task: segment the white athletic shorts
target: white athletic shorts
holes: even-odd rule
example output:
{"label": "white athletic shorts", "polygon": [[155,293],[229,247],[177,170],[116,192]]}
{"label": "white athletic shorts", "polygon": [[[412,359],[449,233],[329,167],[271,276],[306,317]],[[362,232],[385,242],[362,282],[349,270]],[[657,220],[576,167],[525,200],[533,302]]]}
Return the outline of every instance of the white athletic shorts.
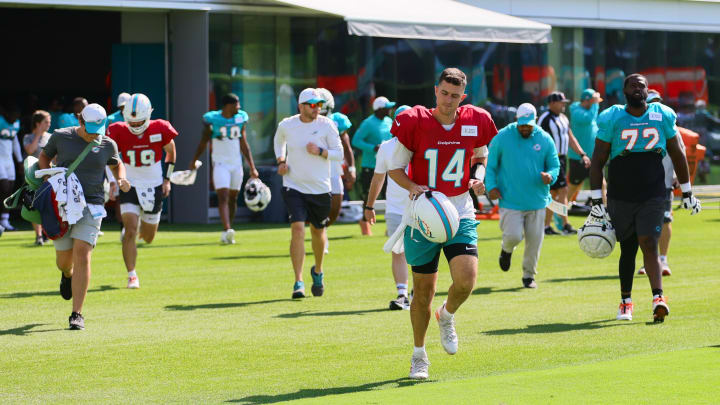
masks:
{"label": "white athletic shorts", "polygon": [[12,160],[12,156],[10,159],[0,161],[0,180],[7,180],[14,181],[16,177],[15,174],[15,168],[13,158]]}
{"label": "white athletic shorts", "polygon": [[337,176],[335,177],[331,177],[331,194],[336,195],[340,194],[341,196],[343,193],[344,187],[341,176]]}
{"label": "white athletic shorts", "polygon": [[392,235],[396,230],[402,221],[402,215],[393,213],[386,213],[385,218],[387,230],[387,236]]}
{"label": "white athletic shorts", "polygon": [[224,164],[224,163],[213,161],[213,178],[215,189],[228,188],[234,190],[241,190],[243,179],[243,168],[241,164],[236,166]]}
{"label": "white athletic shorts", "polygon": [[141,210],[140,205],[129,203],[121,203],[120,208],[121,214],[127,214],[125,213],[133,214],[137,215],[141,220],[143,222],[150,224],[159,224],[161,217],[161,211],[157,213],[147,213]]}

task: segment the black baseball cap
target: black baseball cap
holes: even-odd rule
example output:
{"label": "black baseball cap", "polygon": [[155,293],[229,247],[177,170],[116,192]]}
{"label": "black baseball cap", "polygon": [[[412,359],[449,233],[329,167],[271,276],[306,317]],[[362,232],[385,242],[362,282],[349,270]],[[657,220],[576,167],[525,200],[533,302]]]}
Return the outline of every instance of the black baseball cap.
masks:
{"label": "black baseball cap", "polygon": [[561,101],[564,102],[569,102],[570,100],[566,98],[563,92],[555,91],[557,92],[552,92],[548,97],[548,103],[553,102]]}

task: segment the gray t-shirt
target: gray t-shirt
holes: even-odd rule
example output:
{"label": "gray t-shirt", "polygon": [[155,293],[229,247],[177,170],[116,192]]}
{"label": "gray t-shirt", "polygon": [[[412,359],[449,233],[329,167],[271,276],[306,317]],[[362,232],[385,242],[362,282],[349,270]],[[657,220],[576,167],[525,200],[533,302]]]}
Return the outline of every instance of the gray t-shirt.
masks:
{"label": "gray t-shirt", "polygon": [[[79,180],[84,192],[86,203],[91,204],[104,204],[104,192],[103,185],[106,165],[117,165],[120,161],[117,144],[107,136],[103,136],[99,144],[92,148],[74,172]],[[77,134],[76,127],[69,127],[55,130],[43,149],[44,153],[51,159],[57,155],[57,166],[64,167],[69,167],[80,154],[87,145],[86,141]]]}
{"label": "gray t-shirt", "polygon": [[[44,148],[52,134],[45,132],[40,138],[37,145],[37,148],[34,153],[30,154],[30,156],[38,157],[43,147]],[[23,138],[23,146],[28,147],[26,146],[31,145],[35,137],[34,133],[28,133]]]}

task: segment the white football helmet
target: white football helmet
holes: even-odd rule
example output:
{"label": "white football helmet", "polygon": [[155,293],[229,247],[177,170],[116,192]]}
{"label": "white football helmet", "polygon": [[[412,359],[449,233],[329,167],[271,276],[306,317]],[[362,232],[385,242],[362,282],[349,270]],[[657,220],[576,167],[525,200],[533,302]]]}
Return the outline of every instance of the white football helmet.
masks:
{"label": "white football helmet", "polygon": [[129,128],[132,133],[138,135],[142,134],[147,128],[149,126],[151,114],[153,110],[149,98],[143,94],[139,93],[134,93],[126,103],[123,109],[123,115],[125,120],[128,124],[136,122],[143,122],[142,125],[135,127],[128,125]]}
{"label": "white football helmet", "polygon": [[582,227],[578,231],[578,240],[581,250],[587,254],[590,258],[603,258],[609,256],[613,251],[616,241],[616,236],[614,228],[609,220],[603,217],[596,217],[591,214],[587,219]]}
{"label": "white football helmet", "polygon": [[330,91],[324,88],[317,88],[317,90],[325,101],[323,105],[320,110],[320,114],[325,115],[329,115],[333,111],[335,107],[334,98]]}
{"label": "white football helmet", "polygon": [[453,238],[457,233],[459,226],[459,215],[455,207],[444,194],[438,191],[427,191],[412,202],[411,209],[411,225],[414,230],[418,230],[427,240],[437,243],[444,243]]}
{"label": "white football helmet", "polygon": [[121,107],[125,105],[131,97],[130,93],[123,92],[118,95],[116,106]]}
{"label": "white football helmet", "polygon": [[271,200],[271,191],[259,178],[251,178],[246,182],[243,194],[246,205],[251,211],[258,212],[264,210],[269,204]]}

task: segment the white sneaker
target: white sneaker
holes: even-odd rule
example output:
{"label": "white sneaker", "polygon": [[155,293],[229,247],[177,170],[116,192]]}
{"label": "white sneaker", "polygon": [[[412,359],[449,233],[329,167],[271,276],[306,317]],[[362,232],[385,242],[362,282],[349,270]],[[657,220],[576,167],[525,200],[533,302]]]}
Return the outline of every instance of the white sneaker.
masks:
{"label": "white sneaker", "polygon": [[661,266],[662,276],[671,276],[672,274],[668,264],[667,259],[660,261]]}
{"label": "white sneaker", "polygon": [[639,269],[638,268],[637,274],[640,275],[645,275],[646,273],[645,267],[644,266]]}
{"label": "white sneaker", "polygon": [[226,243],[231,244],[235,244],[235,233],[234,229],[228,229],[226,232]]}
{"label": "white sneaker", "polygon": [[422,356],[417,356],[413,355],[411,359],[411,365],[410,369],[409,378],[414,379],[423,380],[429,377],[428,369],[430,364],[427,357],[426,353]]}
{"label": "white sneaker", "polygon": [[443,306],[439,307],[435,314],[438,324],[440,332],[442,345],[446,352],[451,355],[456,353],[458,349],[458,338],[455,329],[454,320],[454,316],[448,320],[441,319],[441,311],[445,308],[446,302],[443,302]]}
{"label": "white sneaker", "polygon": [[136,276],[129,276],[128,279],[127,289],[139,289],[140,287],[139,282],[139,278]]}
{"label": "white sneaker", "polygon": [[616,319],[619,320],[632,320],[633,310],[634,310],[634,306],[632,302],[623,303],[621,299]]}
{"label": "white sneaker", "polygon": [[15,229],[9,222],[8,220],[4,220],[0,221],[0,227],[1,225],[4,229],[4,231],[14,231]]}

